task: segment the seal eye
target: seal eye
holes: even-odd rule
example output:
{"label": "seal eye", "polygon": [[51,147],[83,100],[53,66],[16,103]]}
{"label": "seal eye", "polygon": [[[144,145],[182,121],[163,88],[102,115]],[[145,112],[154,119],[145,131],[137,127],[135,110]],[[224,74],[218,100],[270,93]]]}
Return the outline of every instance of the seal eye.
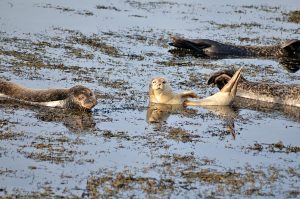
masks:
{"label": "seal eye", "polygon": [[155,82],[157,81],[152,81],[153,84],[157,83]]}
{"label": "seal eye", "polygon": [[165,84],[167,82],[165,80],[161,83]]}
{"label": "seal eye", "polygon": [[93,95],[92,91],[89,95],[89,96],[93,96]]}

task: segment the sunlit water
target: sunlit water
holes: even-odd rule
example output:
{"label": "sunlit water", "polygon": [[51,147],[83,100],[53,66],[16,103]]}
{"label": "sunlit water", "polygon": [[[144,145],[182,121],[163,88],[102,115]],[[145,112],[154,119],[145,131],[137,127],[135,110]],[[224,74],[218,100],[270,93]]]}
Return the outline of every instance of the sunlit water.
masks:
{"label": "sunlit water", "polygon": [[[168,52],[169,35],[173,34],[191,38],[204,38],[244,45],[270,45],[286,39],[299,38],[300,28],[298,24],[287,22],[287,13],[292,10],[300,9],[300,4],[297,0],[283,1],[179,1],[74,1],[0,1],[0,50],[13,50],[30,53],[39,52],[48,63],[63,64],[65,68],[51,68],[14,65],[13,57],[0,53],[0,77],[34,88],[69,87],[75,84],[83,84],[89,87],[99,95],[98,104],[91,113],[71,115],[57,110],[26,107],[5,103],[0,105],[0,130],[1,134],[12,133],[15,137],[0,140],[0,196],[16,193],[23,195],[41,191],[48,187],[52,189],[53,195],[80,196],[87,191],[87,181],[90,176],[101,176],[110,171],[114,173],[126,171],[136,176],[160,178],[172,178],[176,184],[185,180],[178,174],[183,170],[191,167],[192,163],[183,164],[178,163],[171,166],[172,173],[162,164],[166,161],[161,157],[168,155],[192,155],[197,160],[207,159],[214,162],[209,165],[197,166],[194,171],[207,168],[212,170],[245,172],[245,167],[249,167],[267,172],[272,166],[279,170],[281,177],[269,187],[264,185],[261,192],[272,192],[279,197],[287,197],[288,191],[299,190],[299,175],[300,170],[299,153],[272,152],[267,148],[271,144],[281,142],[286,146],[300,146],[300,115],[281,110],[248,108],[238,107],[219,111],[196,107],[163,113],[162,120],[155,123],[148,123],[147,117],[148,98],[147,94],[149,81],[154,76],[167,76],[175,90],[194,90],[201,96],[208,96],[218,90],[204,85],[210,74],[220,69],[244,66],[243,75],[253,81],[269,81],[289,84],[300,83],[299,72],[289,73],[277,60],[257,59],[222,59],[214,60],[197,58],[192,56],[177,57]],[[71,37],[75,35],[68,30],[77,31],[86,36],[93,36],[119,50],[121,56],[112,56],[88,45],[72,43]],[[173,193],[168,193],[170,197],[184,196],[188,197],[207,196],[218,186],[210,185],[205,186],[195,180],[189,186],[197,188],[187,191],[177,186]],[[66,49],[59,47],[47,47],[38,51],[32,43],[41,41],[79,48],[94,55],[93,59],[77,58],[67,53]],[[170,130],[176,128],[183,130],[191,136],[190,140],[178,139],[170,136]],[[123,197],[133,194],[137,197],[146,196],[142,190],[136,190]],[[264,147],[262,151],[248,149],[259,143]],[[292,177],[285,171],[292,167],[298,174]],[[232,127],[236,135],[229,132],[227,127]],[[50,144],[52,148],[42,148],[43,144]],[[242,194],[235,194],[235,197],[248,197]],[[53,161],[52,157],[60,157],[59,161]],[[97,5],[106,7],[106,9],[97,9]],[[108,131],[116,136],[107,136]],[[244,41],[238,38],[249,38]]]}

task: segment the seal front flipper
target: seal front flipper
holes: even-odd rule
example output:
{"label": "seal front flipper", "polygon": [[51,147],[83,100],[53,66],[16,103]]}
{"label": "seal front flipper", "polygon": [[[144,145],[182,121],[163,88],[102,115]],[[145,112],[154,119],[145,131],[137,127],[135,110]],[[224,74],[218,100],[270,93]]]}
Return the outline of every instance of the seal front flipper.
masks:
{"label": "seal front flipper", "polygon": [[197,94],[193,91],[188,91],[180,93],[181,97],[184,98],[198,98]]}

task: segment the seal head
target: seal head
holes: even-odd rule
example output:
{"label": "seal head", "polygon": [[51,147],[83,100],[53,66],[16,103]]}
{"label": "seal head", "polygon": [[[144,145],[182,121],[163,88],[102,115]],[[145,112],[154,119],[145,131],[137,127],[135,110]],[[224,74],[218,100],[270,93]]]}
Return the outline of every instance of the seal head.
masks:
{"label": "seal head", "polygon": [[89,110],[96,106],[97,102],[96,98],[94,94],[91,90],[86,87],[79,85],[78,85],[71,88],[70,89],[69,97],[65,100],[67,100],[66,106],[70,109],[82,109]]}

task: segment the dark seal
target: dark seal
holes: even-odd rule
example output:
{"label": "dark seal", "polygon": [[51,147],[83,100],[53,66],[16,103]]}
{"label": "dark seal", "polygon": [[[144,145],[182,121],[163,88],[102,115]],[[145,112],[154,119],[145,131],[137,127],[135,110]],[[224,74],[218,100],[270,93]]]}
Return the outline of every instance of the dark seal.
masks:
{"label": "dark seal", "polygon": [[79,85],[72,87],[68,89],[35,89],[24,87],[15,83],[0,79],[0,97],[4,98],[8,98],[13,100],[17,100],[23,103],[34,105],[39,105],[52,107],[56,107],[70,109],[89,110],[93,108],[97,103],[96,97],[92,91],[86,87]]}
{"label": "dark seal", "polygon": [[300,40],[292,39],[294,40],[286,40],[279,44],[270,46],[241,46],[230,44],[226,44],[211,40],[207,39],[187,39],[173,36],[171,37],[172,41],[170,45],[175,47],[184,49],[188,49],[196,53],[201,55],[212,56],[249,56],[272,57],[287,57],[296,58],[300,59]]}

